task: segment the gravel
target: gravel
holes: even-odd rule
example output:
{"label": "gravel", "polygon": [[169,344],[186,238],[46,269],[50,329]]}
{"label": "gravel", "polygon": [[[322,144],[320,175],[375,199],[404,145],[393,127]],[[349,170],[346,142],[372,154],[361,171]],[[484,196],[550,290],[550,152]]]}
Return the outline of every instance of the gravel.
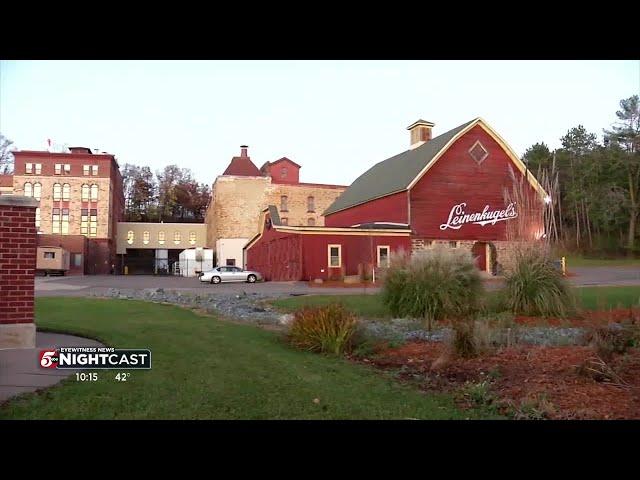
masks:
{"label": "gravel", "polygon": [[[286,325],[292,321],[294,315],[281,313],[266,301],[276,298],[285,298],[292,295],[267,295],[255,292],[247,293],[243,291],[237,294],[197,294],[164,289],[160,288],[129,290],[111,288],[106,293],[106,297],[127,300],[132,299],[171,304],[200,309],[210,313],[216,313],[239,321],[261,325]],[[409,319],[393,319],[389,320],[363,319],[362,324],[366,335],[376,339],[400,342],[416,340],[433,341],[441,341],[451,334],[450,328],[437,328],[427,332],[420,321]],[[508,333],[518,343],[542,345],[568,345],[581,343],[584,332],[582,328],[536,327],[526,327],[518,326]],[[97,294],[93,296],[105,296]]]}

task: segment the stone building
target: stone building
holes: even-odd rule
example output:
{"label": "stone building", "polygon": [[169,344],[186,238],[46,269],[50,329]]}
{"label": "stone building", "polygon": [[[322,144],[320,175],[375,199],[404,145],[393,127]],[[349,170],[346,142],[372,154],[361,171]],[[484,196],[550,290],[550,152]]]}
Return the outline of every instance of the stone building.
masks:
{"label": "stone building", "polygon": [[240,156],[233,157],[223,174],[217,177],[213,185],[211,202],[207,210],[205,221],[207,225],[207,245],[215,250],[218,265],[244,265],[243,248],[249,239],[253,238],[259,231],[259,219],[262,211],[269,205],[277,205],[280,215],[280,221],[283,225],[300,226],[324,226],[324,218],[322,214],[340,195],[348,187],[344,186],[300,182],[300,165],[285,157],[273,162],[266,162],[259,170],[247,154],[247,146],[241,146]]}
{"label": "stone building", "polygon": [[122,178],[114,154],[96,153],[85,147],[71,147],[68,153],[41,151],[14,151],[13,194],[36,198],[39,203],[35,213],[35,222],[38,234],[38,246],[59,246],[68,250],[71,256],[71,273],[109,273],[116,258],[116,248],[115,239],[118,221],[122,220],[124,205]]}

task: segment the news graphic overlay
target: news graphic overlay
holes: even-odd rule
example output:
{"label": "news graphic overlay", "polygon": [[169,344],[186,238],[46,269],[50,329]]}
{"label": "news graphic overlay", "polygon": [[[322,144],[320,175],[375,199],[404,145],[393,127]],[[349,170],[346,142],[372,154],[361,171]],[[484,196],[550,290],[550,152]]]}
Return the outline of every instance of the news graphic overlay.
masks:
{"label": "news graphic overlay", "polygon": [[81,369],[88,369],[93,370],[97,369],[140,370],[151,369],[151,351],[147,349],[118,349],[107,347],[61,347],[56,349],[44,350],[40,352],[39,360],[41,368],[70,369],[74,370]]}

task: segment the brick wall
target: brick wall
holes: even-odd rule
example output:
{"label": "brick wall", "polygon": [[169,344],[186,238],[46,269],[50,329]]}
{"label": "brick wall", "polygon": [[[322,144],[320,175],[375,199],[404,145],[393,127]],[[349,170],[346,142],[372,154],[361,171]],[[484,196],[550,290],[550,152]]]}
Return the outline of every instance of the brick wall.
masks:
{"label": "brick wall", "polygon": [[[36,259],[36,244],[35,211],[38,202],[30,198],[11,196],[1,196],[0,201],[0,328],[0,348],[12,348],[30,346],[35,340],[35,329],[33,325],[34,315],[34,275]],[[31,324],[22,328],[19,324]]]}

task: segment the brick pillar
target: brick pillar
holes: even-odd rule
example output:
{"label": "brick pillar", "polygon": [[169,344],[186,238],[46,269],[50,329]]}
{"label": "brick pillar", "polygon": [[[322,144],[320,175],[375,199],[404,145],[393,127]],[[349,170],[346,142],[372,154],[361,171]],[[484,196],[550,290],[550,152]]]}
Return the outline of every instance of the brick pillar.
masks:
{"label": "brick pillar", "polygon": [[36,264],[36,242],[35,209],[40,202],[30,197],[7,195],[0,197],[0,349],[13,348],[35,348],[34,300],[34,275]]}

